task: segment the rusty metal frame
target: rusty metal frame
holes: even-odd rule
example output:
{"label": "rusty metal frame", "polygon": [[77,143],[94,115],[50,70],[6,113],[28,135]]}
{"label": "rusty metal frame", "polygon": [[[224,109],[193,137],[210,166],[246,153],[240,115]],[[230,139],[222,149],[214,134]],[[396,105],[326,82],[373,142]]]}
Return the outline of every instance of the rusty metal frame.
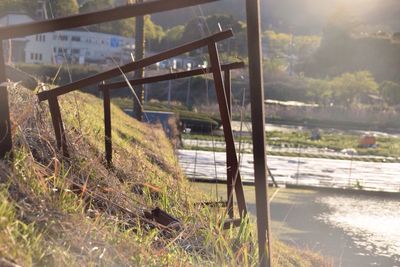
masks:
{"label": "rusty metal frame", "polygon": [[[108,166],[112,166],[112,136],[111,125],[110,94],[110,90],[115,90],[124,88],[128,87],[126,81],[125,81],[106,84],[105,82],[98,85],[99,90],[102,91],[103,97],[104,116],[105,136],[105,159]],[[211,68],[202,68],[200,69],[171,73],[138,79],[129,80],[130,85],[133,86],[141,85],[184,78],[197,76],[207,74],[212,72]],[[222,65],[221,67],[224,72],[229,71],[233,69],[237,69],[245,67],[243,62],[236,62],[230,64]]]}
{"label": "rusty metal frame", "polygon": [[62,151],[65,157],[69,157],[68,149],[61,117],[59,105],[55,103],[59,96],[99,83],[105,80],[119,76],[125,73],[131,72],[151,65],[166,59],[188,52],[195,50],[208,45],[211,43],[215,43],[233,36],[232,30],[228,30],[210,36],[206,38],[191,42],[183,45],[160,53],[156,55],[115,68],[74,82],[51,90],[38,93],[39,101],[43,101],[48,100],[52,113],[53,124],[58,148]]}
{"label": "rusty metal frame", "polygon": [[[241,219],[247,214],[247,211],[243,188],[241,180],[236,152],[234,144],[234,139],[231,127],[231,86],[230,79],[232,70],[245,67],[243,62],[237,62],[229,64],[220,65],[217,51],[210,50],[210,57],[212,60],[212,66],[208,68],[204,68],[156,76],[135,80],[129,81],[132,86],[184,78],[213,73],[217,95],[218,102],[221,110],[228,114],[229,120],[222,119],[224,129],[229,129],[224,133],[227,150],[227,211],[232,222],[234,215],[233,210],[233,187],[235,190]],[[112,166],[112,144],[110,100],[110,91],[127,87],[126,81],[119,82],[107,84],[103,83],[98,86],[99,90],[103,92],[104,101],[105,144],[107,166]],[[222,81],[221,72],[224,72],[225,87]],[[208,44],[208,47],[216,47],[215,42]],[[216,57],[211,55],[212,52],[216,53]],[[234,176],[237,172],[236,180]],[[229,225],[233,223],[231,222],[226,224]]]}
{"label": "rusty metal frame", "polygon": [[[104,10],[43,21],[13,25],[5,27],[0,27],[0,47],[1,51],[0,56],[0,159],[4,159],[6,155],[12,151],[12,143],[10,113],[7,88],[2,84],[6,81],[5,68],[5,64],[3,56],[3,48],[2,44],[3,40],[27,36],[47,32],[56,31],[102,23],[161,12],[187,7],[219,1],[220,0],[155,0],[150,2],[132,4]],[[69,154],[65,149],[65,155]]]}
{"label": "rusty metal frame", "polygon": [[[245,198],[239,168],[239,162],[237,157],[236,150],[232,128],[231,123],[231,115],[226,94],[224,82],[221,73],[221,69],[218,51],[216,43],[208,44],[208,49],[210,57],[210,61],[215,84],[220,113],[223,126],[224,135],[227,149],[229,147],[231,157],[226,158],[231,162],[227,163],[230,168],[232,183],[235,188],[236,195],[240,216],[243,219],[247,214],[247,210]],[[231,193],[228,197],[228,210],[231,216],[233,210],[229,211],[233,204],[233,198]]]}

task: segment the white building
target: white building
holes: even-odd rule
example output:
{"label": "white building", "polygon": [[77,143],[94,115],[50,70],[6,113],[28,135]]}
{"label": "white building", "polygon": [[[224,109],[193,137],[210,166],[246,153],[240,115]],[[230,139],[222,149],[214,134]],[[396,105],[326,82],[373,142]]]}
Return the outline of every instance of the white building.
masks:
{"label": "white building", "polygon": [[[5,43],[6,53],[6,61],[31,63],[52,64],[58,64],[63,63],[66,59],[69,63],[78,64],[85,64],[90,63],[103,64],[111,62],[114,60],[119,63],[126,62],[131,60],[131,54],[134,49],[134,39],[111,34],[100,33],[83,30],[65,30],[61,31],[40,34],[12,40]],[[10,14],[0,18],[0,27],[16,24],[24,23],[34,21],[29,16],[22,14]]]}

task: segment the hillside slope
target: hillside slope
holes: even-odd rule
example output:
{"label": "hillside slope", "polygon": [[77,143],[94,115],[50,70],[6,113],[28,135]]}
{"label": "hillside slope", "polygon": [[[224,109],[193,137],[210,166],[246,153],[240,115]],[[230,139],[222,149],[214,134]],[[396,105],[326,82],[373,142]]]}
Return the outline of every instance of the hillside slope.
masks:
{"label": "hillside slope", "polygon": [[[274,30],[287,32],[292,31],[297,34],[320,34],[330,16],[339,9],[345,9],[360,22],[371,25],[386,25],[391,27],[395,31],[400,31],[400,25],[397,19],[400,13],[400,6],[397,0],[354,0],[350,1],[338,0],[282,0],[278,1],[270,0],[261,0],[261,6],[262,24],[264,28],[272,26]],[[153,15],[153,20],[164,27],[172,27],[176,25],[187,23],[191,18],[201,15],[207,15],[219,13],[228,14],[232,14],[236,19],[245,20],[245,0],[222,0],[214,3],[202,5],[201,8],[195,7],[178,10],[171,12],[160,13]]]}
{"label": "hillside slope", "polygon": [[[74,93],[60,98],[72,158],[62,160],[54,149],[54,137],[46,104],[37,104],[35,95],[22,88],[10,89],[15,150],[13,159],[9,162],[0,161],[0,266],[5,262],[26,266],[210,266],[255,266],[256,258],[253,224],[243,224],[241,228],[223,231],[220,222],[223,216],[221,211],[195,207],[192,203],[206,199],[203,195],[193,192],[179,168],[172,146],[160,128],[146,125],[133,120],[116,107],[112,107],[115,166],[110,171],[103,166],[103,127],[102,102],[96,97],[81,93]],[[312,253],[300,251],[276,241],[274,245],[275,253],[274,266],[323,266],[323,258]],[[182,224],[180,228],[166,229],[145,217],[143,211],[159,207],[180,220]],[[143,188],[143,182],[152,185]]]}

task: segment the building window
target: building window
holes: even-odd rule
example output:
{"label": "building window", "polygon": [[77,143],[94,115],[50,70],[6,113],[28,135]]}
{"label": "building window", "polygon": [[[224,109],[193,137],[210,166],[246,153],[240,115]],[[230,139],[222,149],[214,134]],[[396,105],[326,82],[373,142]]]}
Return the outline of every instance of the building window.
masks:
{"label": "building window", "polygon": [[64,41],[68,41],[68,36],[66,35],[60,35],[59,38],[59,40]]}
{"label": "building window", "polygon": [[39,54],[39,61],[42,61],[42,54]]}
{"label": "building window", "polygon": [[72,36],[71,39],[71,41],[80,42],[81,41],[81,37],[79,36]]}
{"label": "building window", "polygon": [[36,35],[36,41],[39,42],[45,42],[45,35]]}
{"label": "building window", "polygon": [[55,46],[53,49],[54,54],[55,53],[57,52],[57,48]]}
{"label": "building window", "polygon": [[34,58],[34,54],[32,52],[30,55],[30,59],[33,60]]}
{"label": "building window", "polygon": [[38,54],[36,52],[34,55],[34,60],[38,60]]}
{"label": "building window", "polygon": [[80,53],[80,49],[72,49],[71,52],[73,54],[79,54]]}

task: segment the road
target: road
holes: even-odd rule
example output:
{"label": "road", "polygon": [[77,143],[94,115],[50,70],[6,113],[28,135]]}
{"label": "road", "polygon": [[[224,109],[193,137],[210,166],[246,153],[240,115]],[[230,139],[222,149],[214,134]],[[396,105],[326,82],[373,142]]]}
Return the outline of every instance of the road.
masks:
{"label": "road", "polygon": [[[366,189],[396,192],[400,192],[400,163],[379,163],[345,160],[322,159],[312,158],[299,158],[276,156],[268,156],[268,165],[271,171],[278,183],[288,183],[304,185],[331,187],[347,187],[349,186]],[[179,150],[178,154],[181,167],[189,178],[217,179],[226,180],[226,167],[225,153],[221,152],[200,151],[188,150]],[[243,154],[242,156],[240,169],[243,181],[253,182],[253,158],[252,154]]]}

